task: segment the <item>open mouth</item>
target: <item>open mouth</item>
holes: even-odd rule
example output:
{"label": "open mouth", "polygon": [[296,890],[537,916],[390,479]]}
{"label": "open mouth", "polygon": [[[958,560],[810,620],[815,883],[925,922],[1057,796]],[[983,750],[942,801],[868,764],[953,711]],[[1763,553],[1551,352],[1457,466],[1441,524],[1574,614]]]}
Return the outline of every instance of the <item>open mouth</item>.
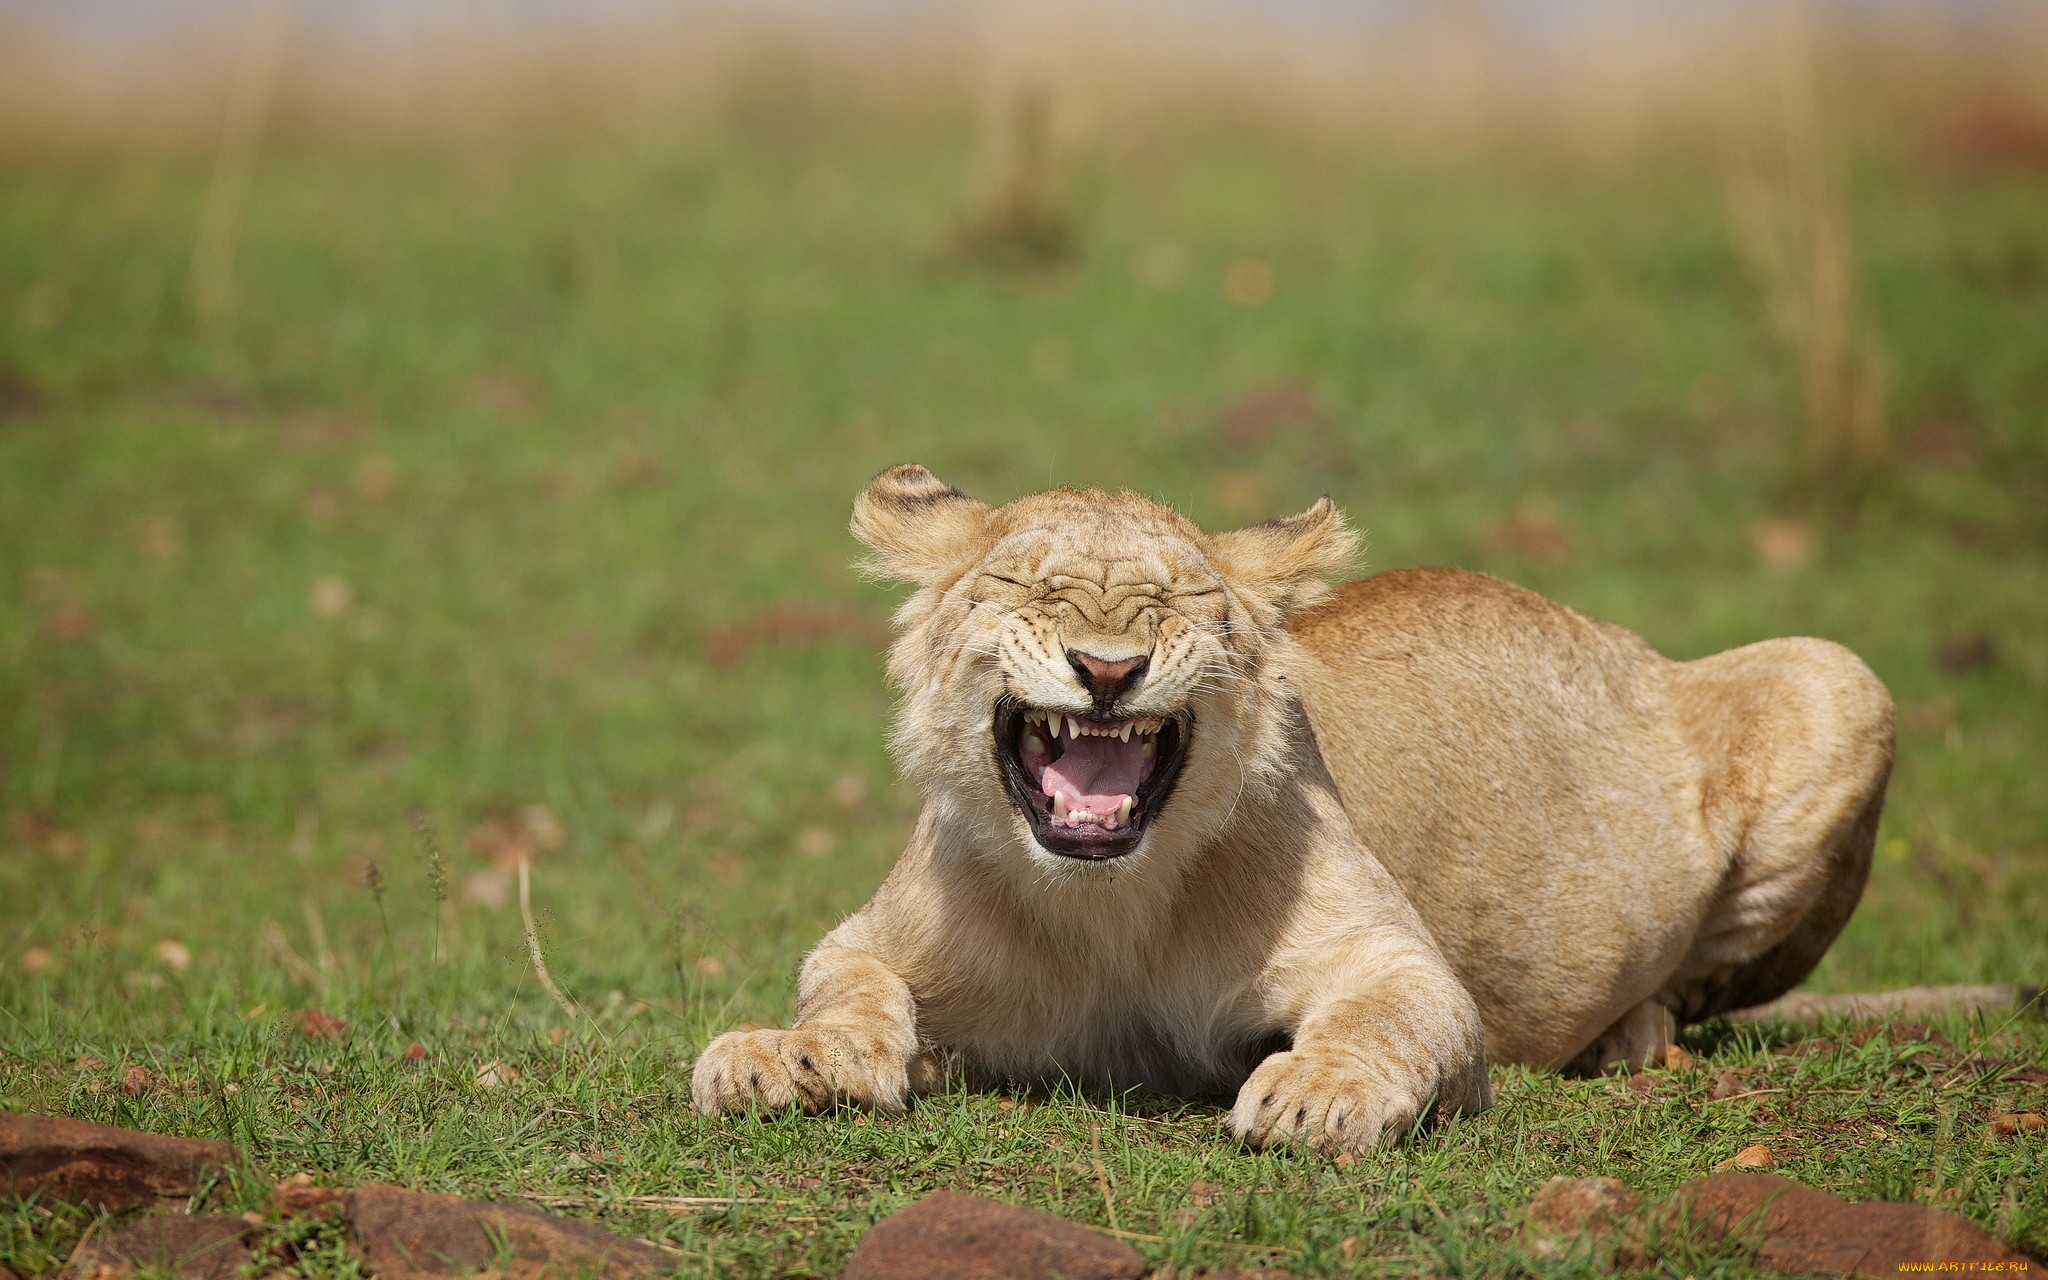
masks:
{"label": "open mouth", "polygon": [[1192,720],[1185,715],[1102,720],[1028,707],[1006,698],[997,706],[994,725],[997,764],[1013,800],[1043,847],[1060,855],[1090,860],[1116,858],[1134,850],[1171,791],[1185,757]]}

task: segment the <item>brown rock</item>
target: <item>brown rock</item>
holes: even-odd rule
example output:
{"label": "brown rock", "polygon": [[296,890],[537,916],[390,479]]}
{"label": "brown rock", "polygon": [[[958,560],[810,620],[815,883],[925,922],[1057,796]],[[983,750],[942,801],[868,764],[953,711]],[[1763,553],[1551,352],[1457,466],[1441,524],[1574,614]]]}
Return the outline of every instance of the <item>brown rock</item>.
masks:
{"label": "brown rock", "polygon": [[190,1196],[205,1173],[226,1170],[239,1162],[238,1152],[228,1144],[201,1139],[160,1136],[70,1119],[0,1114],[0,1189],[17,1198],[39,1191],[51,1199],[118,1210],[154,1204],[159,1197]]}
{"label": "brown rock", "polygon": [[173,1274],[183,1280],[237,1280],[254,1261],[247,1239],[254,1229],[239,1216],[191,1216],[172,1214],[145,1217],[111,1234],[89,1241],[72,1265],[70,1274],[83,1280],[124,1280],[141,1272],[156,1277]]}
{"label": "brown rock", "polygon": [[1711,1087],[1709,1095],[1711,1101],[1723,1101],[1737,1096],[1747,1091],[1747,1084],[1741,1076],[1732,1071],[1724,1071],[1717,1075]]}
{"label": "brown rock", "polygon": [[1137,1280],[1147,1272],[1143,1259],[1127,1245],[1044,1212],[948,1192],[938,1192],[883,1220],[868,1232],[849,1260],[840,1280],[1038,1280],[1056,1275],[1066,1280]]}
{"label": "brown rock", "polygon": [[660,1251],[586,1222],[549,1215],[521,1205],[473,1201],[450,1195],[414,1192],[384,1184],[367,1184],[351,1192],[345,1201],[354,1250],[368,1274],[381,1280],[460,1275],[489,1270],[510,1280],[575,1277],[585,1280],[627,1280],[670,1272],[674,1266]]}
{"label": "brown rock", "polygon": [[[1896,1277],[1905,1263],[1957,1261],[2012,1264],[2030,1261],[1960,1215],[1911,1203],[1885,1202],[1851,1203],[1772,1174],[1715,1174],[1681,1186],[1657,1214],[1660,1235],[1679,1231],[1702,1240],[1748,1239],[1760,1242],[1754,1265],[1760,1270],[1800,1273],[1830,1272],[1854,1276]],[[1642,1245],[1644,1251],[1655,1253],[1653,1241]]]}

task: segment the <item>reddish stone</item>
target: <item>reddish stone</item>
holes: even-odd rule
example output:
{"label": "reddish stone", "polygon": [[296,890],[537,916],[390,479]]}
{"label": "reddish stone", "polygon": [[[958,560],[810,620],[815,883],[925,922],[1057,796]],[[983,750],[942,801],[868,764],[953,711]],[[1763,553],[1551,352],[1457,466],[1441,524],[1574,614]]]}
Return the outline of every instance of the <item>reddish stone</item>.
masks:
{"label": "reddish stone", "polygon": [[160,1136],[70,1119],[0,1114],[0,1188],[15,1198],[38,1192],[53,1200],[122,1209],[154,1204],[160,1197],[188,1197],[206,1174],[225,1171],[238,1163],[238,1152],[226,1143],[200,1139]]}
{"label": "reddish stone", "polygon": [[173,1214],[145,1217],[109,1235],[90,1240],[73,1267],[72,1274],[87,1280],[126,1280],[140,1272],[153,1276],[174,1275],[183,1280],[238,1280],[254,1262],[248,1239],[253,1226],[238,1216],[190,1216]]}
{"label": "reddish stone", "polygon": [[[1759,1269],[1797,1273],[1826,1272],[1853,1276],[1896,1277],[1906,1263],[1959,1262],[2012,1264],[2030,1261],[1969,1220],[1953,1213],[1903,1201],[1852,1203],[1775,1175],[1731,1173],[1700,1178],[1681,1187],[1656,1213],[1658,1234],[1677,1232],[1703,1241],[1746,1240],[1758,1242],[1755,1264]],[[1653,1241],[1642,1250],[1654,1254]]]}
{"label": "reddish stone", "polygon": [[1036,1280],[1057,1275],[1066,1280],[1137,1280],[1147,1272],[1143,1259],[1127,1245],[1044,1212],[951,1192],[937,1192],[876,1224],[861,1241],[844,1269],[840,1280]]}
{"label": "reddish stone", "polygon": [[672,1272],[675,1264],[657,1249],[582,1221],[554,1216],[520,1205],[466,1200],[458,1196],[415,1192],[384,1184],[367,1184],[350,1193],[345,1201],[354,1249],[366,1272],[379,1280],[427,1276],[453,1276],[488,1271],[511,1280],[576,1277],[586,1280],[630,1280]]}

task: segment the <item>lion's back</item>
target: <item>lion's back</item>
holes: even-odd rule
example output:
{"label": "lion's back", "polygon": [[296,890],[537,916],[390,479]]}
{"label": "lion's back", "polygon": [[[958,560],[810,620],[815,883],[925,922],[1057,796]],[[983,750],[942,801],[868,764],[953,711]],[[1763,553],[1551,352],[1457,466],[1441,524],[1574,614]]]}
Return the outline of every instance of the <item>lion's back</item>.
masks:
{"label": "lion's back", "polygon": [[[1673,920],[1697,918],[1698,894],[1712,890],[1718,858],[1698,817],[1698,760],[1669,715],[1670,664],[1637,636],[1485,575],[1450,568],[1388,572],[1340,587],[1331,602],[1295,620],[1289,629],[1311,656],[1302,690],[1317,737],[1358,835],[1405,888],[1487,1015],[1489,1058],[1543,1063],[1583,1042],[1647,992],[1632,993],[1631,973],[1669,970],[1690,938]],[[1519,1013],[1531,1008],[1554,1011],[1538,1026]]]}

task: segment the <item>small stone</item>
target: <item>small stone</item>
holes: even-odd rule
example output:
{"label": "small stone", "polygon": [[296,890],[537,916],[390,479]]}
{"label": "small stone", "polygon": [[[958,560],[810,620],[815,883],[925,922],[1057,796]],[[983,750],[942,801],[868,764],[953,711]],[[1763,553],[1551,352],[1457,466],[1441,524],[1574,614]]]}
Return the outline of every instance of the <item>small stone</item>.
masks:
{"label": "small stone", "polygon": [[1333,1160],[1333,1164],[1340,1169],[1348,1169],[1354,1167],[1358,1162],[1357,1157],[1353,1152],[1340,1152]]}
{"label": "small stone", "polygon": [[122,1090],[130,1096],[140,1096],[148,1091],[154,1082],[154,1078],[147,1068],[140,1065],[132,1065],[125,1069],[122,1079]]}
{"label": "small stone", "polygon": [[160,1136],[75,1120],[0,1113],[0,1194],[21,1199],[39,1191],[44,1199],[92,1205],[112,1210],[152,1205],[161,1197],[189,1197],[201,1179],[227,1171],[239,1162],[238,1152],[227,1144],[209,1140]]}
{"label": "small stone", "polygon": [[1339,1249],[1340,1255],[1348,1261],[1357,1259],[1361,1248],[1359,1239],[1355,1236],[1347,1236],[1340,1242]]}
{"label": "small stone", "polygon": [[507,1085],[520,1078],[520,1073],[509,1064],[495,1061],[484,1065],[475,1078],[475,1083],[480,1087],[488,1090]]}
{"label": "small stone", "polygon": [[182,972],[189,968],[191,961],[190,949],[177,940],[166,938],[158,942],[153,949],[154,956],[172,970]]}
{"label": "small stone", "polygon": [[1717,1174],[1734,1170],[1748,1170],[1767,1169],[1773,1166],[1774,1160],[1769,1148],[1761,1144],[1752,1144],[1739,1151],[1735,1156],[1717,1163],[1714,1167]]}
{"label": "small stone", "polygon": [[1664,1058],[1664,1067],[1673,1070],[1691,1070],[1697,1065],[1695,1057],[1681,1046],[1676,1044],[1667,1045]]}
{"label": "small stone", "polygon": [[1746,1091],[1746,1083],[1741,1076],[1731,1071],[1724,1071],[1717,1075],[1710,1089],[1709,1096],[1712,1101],[1721,1101],[1738,1096]]}
{"label": "small stone", "polygon": [[300,1023],[302,1033],[310,1038],[341,1039],[345,1035],[347,1024],[317,1008],[308,1008],[301,1012]]}
{"label": "small stone", "polygon": [[848,1261],[840,1280],[1034,1280],[1055,1274],[1067,1280],[1139,1280],[1148,1269],[1142,1257],[1127,1245],[1044,1212],[942,1190],[883,1220],[867,1233]]}
{"label": "small stone", "polygon": [[520,1205],[472,1201],[451,1195],[414,1192],[384,1184],[367,1184],[347,1194],[345,1214],[350,1224],[351,1251],[376,1280],[415,1280],[419,1277],[488,1274],[495,1280],[538,1280],[577,1276],[585,1280],[634,1280],[671,1273],[675,1264],[658,1250],[583,1221],[551,1215]]}
{"label": "small stone", "polygon": [[2032,1112],[2003,1113],[1992,1120],[1993,1131],[2001,1136],[2012,1137],[2024,1132],[2039,1132],[2048,1127],[2048,1117]]}
{"label": "small stone", "polygon": [[417,1062],[427,1057],[427,1050],[422,1042],[416,1041],[409,1044],[403,1055],[404,1059],[408,1062]]}
{"label": "small stone", "polygon": [[707,955],[697,959],[694,965],[695,972],[701,977],[708,979],[719,979],[727,974],[727,967],[723,961],[716,957]]}

